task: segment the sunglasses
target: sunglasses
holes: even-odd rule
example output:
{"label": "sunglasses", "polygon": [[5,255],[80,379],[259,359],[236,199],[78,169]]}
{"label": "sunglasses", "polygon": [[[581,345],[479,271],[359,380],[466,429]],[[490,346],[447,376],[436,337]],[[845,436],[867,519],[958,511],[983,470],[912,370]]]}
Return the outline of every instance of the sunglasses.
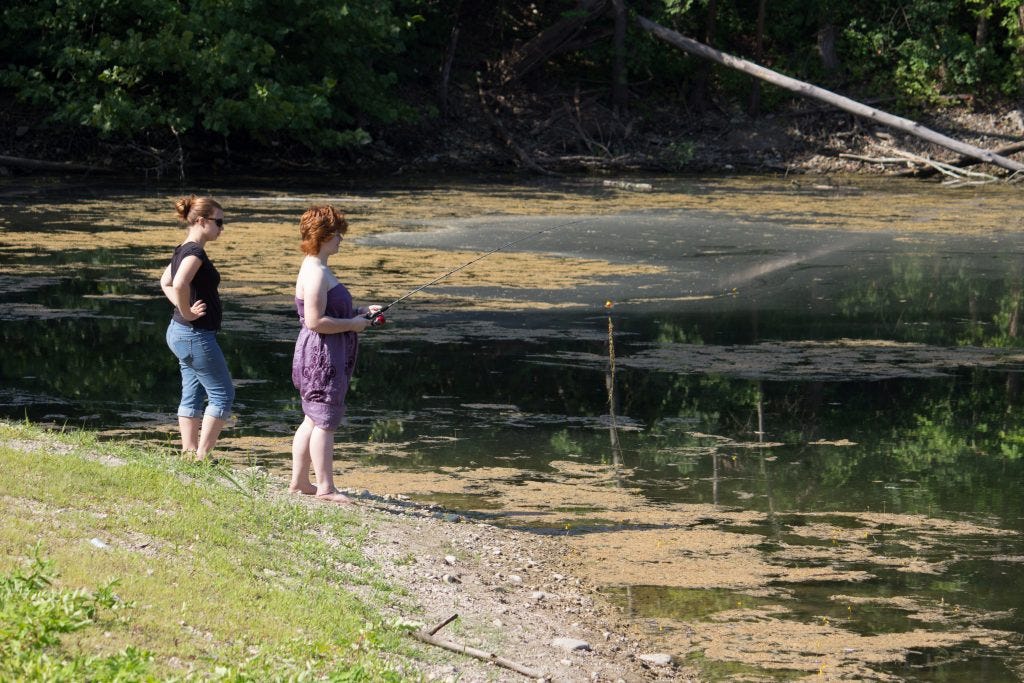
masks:
{"label": "sunglasses", "polygon": [[224,222],[224,218],[211,219],[213,218],[209,218],[205,220],[210,220],[214,222],[217,226],[218,228],[223,227]]}

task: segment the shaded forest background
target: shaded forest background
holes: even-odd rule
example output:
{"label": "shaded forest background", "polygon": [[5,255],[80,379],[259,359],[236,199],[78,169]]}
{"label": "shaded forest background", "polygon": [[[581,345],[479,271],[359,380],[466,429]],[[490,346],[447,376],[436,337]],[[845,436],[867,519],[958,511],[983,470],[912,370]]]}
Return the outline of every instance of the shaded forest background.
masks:
{"label": "shaded forest background", "polygon": [[[304,169],[345,173],[527,169],[537,172],[591,170],[688,172],[712,169],[841,170],[857,163],[839,159],[841,151],[876,155],[887,146],[923,151],[920,144],[864,124],[851,116],[677,51],[638,28],[637,14],[722,50],[992,149],[1024,137],[1024,0],[461,0],[16,0],[0,10],[0,155],[161,177]],[[7,174],[26,167],[0,160]]]}

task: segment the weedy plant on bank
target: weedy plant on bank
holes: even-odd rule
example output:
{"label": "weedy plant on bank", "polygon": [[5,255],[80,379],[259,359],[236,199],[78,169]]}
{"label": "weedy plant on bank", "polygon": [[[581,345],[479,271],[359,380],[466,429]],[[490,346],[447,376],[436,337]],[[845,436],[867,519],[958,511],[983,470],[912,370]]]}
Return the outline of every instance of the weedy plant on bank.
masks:
{"label": "weedy plant on bank", "polygon": [[114,611],[126,607],[113,593],[113,584],[107,584],[91,594],[81,589],[56,588],[53,584],[56,574],[52,563],[43,559],[37,546],[27,567],[0,578],[0,680],[118,680],[129,681],[146,679],[150,660],[148,653],[129,645],[120,653],[105,655],[69,654],[61,651],[61,636],[77,632],[96,624],[98,610],[105,608]]}
{"label": "weedy plant on bank", "polygon": [[10,680],[398,681],[397,660],[408,654],[399,630],[385,623],[376,608],[393,594],[390,588],[376,580],[360,549],[365,533],[358,518],[342,510],[312,505],[266,491],[265,476],[182,462],[173,454],[101,442],[88,433],[51,434],[25,424],[0,423],[0,601],[0,680]]}

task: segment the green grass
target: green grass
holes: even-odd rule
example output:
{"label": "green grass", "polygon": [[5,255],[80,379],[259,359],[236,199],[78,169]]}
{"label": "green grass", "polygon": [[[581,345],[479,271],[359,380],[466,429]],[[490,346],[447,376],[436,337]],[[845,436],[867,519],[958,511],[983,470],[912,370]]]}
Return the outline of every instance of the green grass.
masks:
{"label": "green grass", "polygon": [[[9,644],[0,649],[0,680],[321,680],[358,681],[403,680],[387,663],[409,655],[400,630],[385,623],[375,607],[352,591],[386,600],[392,589],[377,582],[360,549],[364,535],[360,520],[342,509],[313,505],[270,493],[267,479],[254,470],[242,473],[180,462],[173,454],[98,441],[88,433],[52,434],[26,425],[0,421],[0,587],[0,637]],[[65,615],[43,607],[51,603],[68,607]],[[120,464],[103,463],[100,455],[120,458]],[[49,634],[14,638],[10,633]],[[67,674],[75,667],[92,675]]]}

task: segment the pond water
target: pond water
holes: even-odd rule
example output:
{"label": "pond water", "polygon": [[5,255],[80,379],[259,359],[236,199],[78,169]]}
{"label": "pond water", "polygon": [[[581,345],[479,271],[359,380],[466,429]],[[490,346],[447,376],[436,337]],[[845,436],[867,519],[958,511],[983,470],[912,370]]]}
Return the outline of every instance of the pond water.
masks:
{"label": "pond water", "polygon": [[[225,206],[228,230],[209,250],[225,279],[226,324],[220,339],[238,386],[237,414],[220,446],[230,460],[287,472],[291,432],[301,416],[288,371],[297,322],[289,295],[298,261],[294,227],[304,205],[327,200],[349,213],[353,228],[333,266],[360,302],[386,303],[501,244],[518,242],[395,306],[386,327],[363,334],[347,426],[338,435],[339,483],[434,502],[469,516],[565,538],[583,572],[669,653],[702,669],[711,680],[789,680],[812,675],[827,679],[1016,681],[1024,677],[1024,541],[1024,404],[1021,399],[1024,205],[1018,189],[993,186],[951,189],[911,182],[650,178],[652,193],[623,193],[586,180],[515,184],[501,179],[381,185],[304,183],[284,191],[257,186],[208,188]],[[155,282],[181,232],[172,222],[173,189],[10,185],[0,196],[0,415],[174,446],[178,370],[163,341],[169,309]]]}

